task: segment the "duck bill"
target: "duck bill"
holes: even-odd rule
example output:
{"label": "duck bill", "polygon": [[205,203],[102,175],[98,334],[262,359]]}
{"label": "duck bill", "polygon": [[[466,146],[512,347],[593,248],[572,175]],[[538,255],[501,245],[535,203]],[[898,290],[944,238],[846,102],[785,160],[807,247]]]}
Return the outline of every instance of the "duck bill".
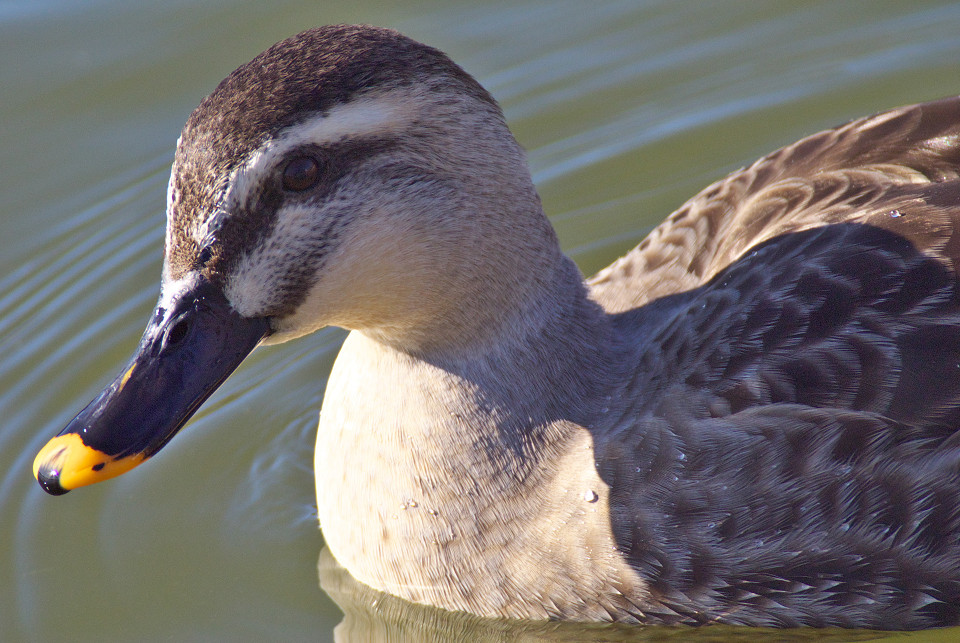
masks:
{"label": "duck bill", "polygon": [[220,290],[201,278],[171,297],[162,297],[141,340],[137,352],[124,371],[39,452],[34,462],[34,474],[43,489],[53,495],[60,495],[70,490],[117,476],[135,467],[158,452],[269,332],[267,319],[243,317],[232,308]]}

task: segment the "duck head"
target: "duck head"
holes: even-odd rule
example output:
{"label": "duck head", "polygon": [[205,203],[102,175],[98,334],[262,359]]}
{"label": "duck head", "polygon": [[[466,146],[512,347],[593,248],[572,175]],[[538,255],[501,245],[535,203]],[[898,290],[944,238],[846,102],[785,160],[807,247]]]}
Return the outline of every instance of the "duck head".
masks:
{"label": "duck head", "polygon": [[440,52],[383,28],[343,26],[314,29],[280,42],[228,76],[192,113],[179,139],[168,190],[165,254],[160,298],[134,357],[120,375],[41,450],[34,463],[35,477],[53,495],[119,475],[155,455],[257,345],[284,341],[331,324],[360,331],[399,349],[423,354],[482,339],[496,327],[490,318],[521,300],[537,279],[538,248],[556,246],[556,237],[542,213],[521,150],[507,130],[501,111],[487,91]]}

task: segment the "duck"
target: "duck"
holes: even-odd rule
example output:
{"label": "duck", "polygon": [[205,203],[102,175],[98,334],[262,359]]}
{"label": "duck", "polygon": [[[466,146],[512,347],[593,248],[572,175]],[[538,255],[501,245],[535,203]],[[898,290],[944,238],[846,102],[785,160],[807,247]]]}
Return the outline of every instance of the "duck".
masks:
{"label": "duck", "polygon": [[919,629],[960,623],[960,236],[960,97],[901,107],[809,136],[715,182],[684,204],[628,253],[588,280],[565,254],[541,205],[522,151],[492,94],[442,52],[383,27],[341,25],[315,28],[281,41],[227,76],[189,116],[176,147],[167,194],[165,251],[159,299],[134,356],[118,377],[37,454],[33,475],[53,496],[125,473],[155,455],[251,351],[334,325],[349,331],[330,374],[320,414],[314,463],[320,526],[332,556],[361,584],[411,602],[487,618],[664,624]]}

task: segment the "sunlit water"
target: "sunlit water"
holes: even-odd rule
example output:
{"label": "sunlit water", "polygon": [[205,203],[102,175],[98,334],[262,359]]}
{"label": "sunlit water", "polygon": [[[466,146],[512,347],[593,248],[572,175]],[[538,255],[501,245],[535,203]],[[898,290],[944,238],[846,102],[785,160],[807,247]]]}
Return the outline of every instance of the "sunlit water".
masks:
{"label": "sunlit water", "polygon": [[[494,93],[525,148],[546,206],[565,246],[588,274],[612,261],[701,186],[781,145],[852,117],[960,91],[960,8],[953,3],[835,2],[531,2],[346,3],[333,9],[310,2],[44,2],[0,2],[0,415],[0,636],[3,640],[220,639],[331,639],[342,614],[319,587],[316,564],[323,544],[316,524],[311,466],[315,424],[327,373],[343,335],[337,329],[254,354],[159,457],[125,477],[56,499],[45,496],[29,475],[33,456],[120,368],[134,347],[158,292],[167,168],[179,129],[192,108],[227,73],[273,42],[312,25],[334,22],[367,22],[390,26],[447,51]],[[577,639],[576,634],[539,629],[528,637]],[[415,637],[459,630],[410,627]],[[340,632],[364,637],[354,617]]]}

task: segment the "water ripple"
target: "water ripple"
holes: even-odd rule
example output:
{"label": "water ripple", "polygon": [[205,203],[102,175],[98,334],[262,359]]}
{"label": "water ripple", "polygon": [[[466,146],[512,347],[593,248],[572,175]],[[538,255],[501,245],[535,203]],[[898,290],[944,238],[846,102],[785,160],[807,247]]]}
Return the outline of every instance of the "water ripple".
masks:
{"label": "water ripple", "polygon": [[[315,525],[311,451],[323,386],[343,333],[328,330],[285,346],[256,351],[164,452],[132,474],[55,501],[44,498],[29,474],[33,454],[118,370],[133,349],[157,293],[163,237],[163,203],[172,141],[167,123],[181,120],[221,75],[260,49],[252,44],[319,23],[353,19],[394,25],[445,49],[495,93],[529,156],[544,202],[566,248],[589,273],[629,248],[686,197],[732,168],[812,131],[861,114],[960,90],[960,7],[952,3],[697,3],[614,1],[585,6],[581,1],[453,2],[417,11],[365,2],[334,10],[311,3],[285,2],[283,11],[248,1],[125,6],[102,0],[90,5],[48,1],[31,10],[0,8],[0,32],[8,37],[3,64],[0,79],[18,88],[4,104],[12,157],[0,217],[0,256],[0,401],[5,423],[0,434],[0,621],[5,639],[116,638],[291,637],[327,636],[336,617],[321,600],[314,564],[322,541]],[[98,166],[86,167],[86,155],[54,166],[63,176],[51,177],[43,160],[85,148],[76,141],[101,146]],[[140,163],[129,149],[165,150]],[[33,138],[17,137],[8,124],[30,126]],[[63,33],[75,19],[83,28]],[[49,46],[67,36],[69,47]]]}

